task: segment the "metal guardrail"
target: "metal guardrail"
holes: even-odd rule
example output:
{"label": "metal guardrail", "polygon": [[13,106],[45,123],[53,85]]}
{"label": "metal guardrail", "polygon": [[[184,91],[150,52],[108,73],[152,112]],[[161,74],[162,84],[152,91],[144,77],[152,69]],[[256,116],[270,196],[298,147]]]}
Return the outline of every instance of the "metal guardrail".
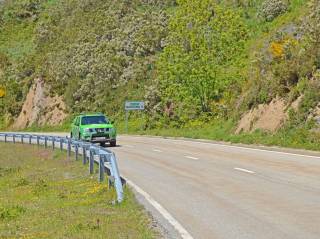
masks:
{"label": "metal guardrail", "polygon": [[122,181],[120,175],[115,154],[109,150],[100,146],[85,142],[76,140],[66,137],[52,136],[31,134],[19,133],[0,133],[0,141],[16,143],[16,142],[32,144],[35,144],[39,146],[42,145],[47,149],[50,145],[53,150],[57,148],[61,150],[66,149],[68,157],[70,157],[72,150],[75,154],[75,159],[79,161],[79,155],[82,155],[83,164],[89,164],[89,173],[92,174],[94,173],[94,163],[98,164],[99,171],[98,178],[99,182],[104,181],[105,175],[106,170],[108,174],[108,180],[109,186],[114,185],[116,189],[117,195],[117,200],[119,203],[123,201],[124,197]]}

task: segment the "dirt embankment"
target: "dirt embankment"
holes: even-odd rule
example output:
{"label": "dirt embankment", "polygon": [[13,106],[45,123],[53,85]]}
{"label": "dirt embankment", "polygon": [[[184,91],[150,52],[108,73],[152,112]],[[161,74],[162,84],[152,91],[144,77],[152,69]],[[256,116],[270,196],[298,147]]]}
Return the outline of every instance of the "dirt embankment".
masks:
{"label": "dirt embankment", "polygon": [[12,127],[15,129],[22,129],[35,124],[42,126],[45,125],[57,125],[61,123],[67,116],[66,111],[66,106],[61,96],[49,96],[49,88],[42,79],[36,79],[29,91],[19,116],[15,121]]}
{"label": "dirt embankment", "polygon": [[[244,114],[239,122],[236,131],[237,135],[242,132],[252,132],[259,129],[270,132],[275,132],[281,127],[282,127],[288,118],[288,109],[292,108],[293,110],[297,110],[301,101],[302,101],[303,96],[300,96],[298,99],[290,104],[287,104],[284,99],[278,97],[274,99],[268,104],[260,104],[255,108]],[[320,122],[320,116],[319,119]]]}
{"label": "dirt embankment", "polygon": [[253,131],[257,129],[261,129],[274,132],[282,125],[286,118],[286,114],[285,109],[286,105],[283,99],[275,99],[268,105],[264,104],[260,104],[257,108],[252,109],[243,116],[240,121],[237,128],[236,133]]}

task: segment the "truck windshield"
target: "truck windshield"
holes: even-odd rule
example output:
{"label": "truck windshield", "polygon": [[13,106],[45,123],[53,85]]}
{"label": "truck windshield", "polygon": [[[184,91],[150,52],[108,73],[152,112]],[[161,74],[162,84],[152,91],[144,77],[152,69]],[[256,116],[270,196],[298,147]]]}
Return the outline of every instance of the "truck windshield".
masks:
{"label": "truck windshield", "polygon": [[82,117],[81,121],[81,125],[99,124],[107,124],[108,122],[105,116],[84,116],[86,117]]}

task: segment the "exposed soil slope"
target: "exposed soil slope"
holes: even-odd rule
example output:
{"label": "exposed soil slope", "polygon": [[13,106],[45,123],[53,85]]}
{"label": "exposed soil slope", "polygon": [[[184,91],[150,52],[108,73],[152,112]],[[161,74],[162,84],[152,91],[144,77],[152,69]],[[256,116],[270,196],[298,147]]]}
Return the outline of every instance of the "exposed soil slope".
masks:
{"label": "exposed soil slope", "polygon": [[57,125],[61,123],[67,116],[66,111],[66,107],[64,102],[61,96],[53,96],[53,97],[49,95],[49,88],[45,84],[41,78],[37,78],[30,89],[27,95],[23,106],[20,114],[14,123],[13,126],[14,129],[22,129],[36,123],[39,125]]}
{"label": "exposed soil slope", "polygon": [[243,116],[240,121],[237,128],[236,133],[253,131],[257,129],[260,129],[269,131],[274,132],[282,126],[287,117],[286,108],[286,104],[284,100],[280,98],[273,99],[269,104],[261,104],[256,108],[252,109]]}

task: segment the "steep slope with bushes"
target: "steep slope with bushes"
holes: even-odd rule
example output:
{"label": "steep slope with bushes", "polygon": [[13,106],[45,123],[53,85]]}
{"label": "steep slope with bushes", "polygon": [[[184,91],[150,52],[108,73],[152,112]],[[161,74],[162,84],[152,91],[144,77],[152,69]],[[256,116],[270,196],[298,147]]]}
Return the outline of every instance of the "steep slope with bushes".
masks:
{"label": "steep slope with bushes", "polygon": [[87,110],[94,111],[105,111],[115,116],[126,98],[142,97],[144,86],[151,77],[156,53],[162,50],[162,39],[166,36],[167,26],[167,15],[163,9],[172,5],[171,1],[126,1],[84,0],[78,1],[56,0],[26,0],[22,1],[6,0],[1,11],[0,55],[2,76],[0,82],[6,86],[8,94],[3,103],[4,107],[3,111],[9,123],[19,114],[28,89],[32,85],[35,78],[41,78],[50,85],[52,94],[63,95],[70,114]]}
{"label": "steep slope with bushes", "polygon": [[[65,0],[5,0],[1,7],[0,30],[0,84],[7,86],[7,95],[1,102],[1,121],[3,126],[9,126],[19,114],[26,96],[35,79],[41,78],[49,86],[51,97],[62,96],[66,104],[66,111],[70,115],[84,111],[102,111],[121,122],[123,117],[123,102],[128,99],[144,99],[146,103],[146,116],[142,127],[147,130],[176,129],[215,128],[217,124],[224,129],[224,140],[229,140],[234,133],[241,134],[237,138],[251,134],[294,137],[298,146],[307,142],[315,145],[319,143],[318,129],[320,100],[320,53],[319,48],[320,0],[314,0],[167,0],[163,1],[151,0],[120,1],[92,0],[69,1]],[[133,116],[133,128],[141,123]],[[272,118],[268,117],[273,112],[279,112]]]}

